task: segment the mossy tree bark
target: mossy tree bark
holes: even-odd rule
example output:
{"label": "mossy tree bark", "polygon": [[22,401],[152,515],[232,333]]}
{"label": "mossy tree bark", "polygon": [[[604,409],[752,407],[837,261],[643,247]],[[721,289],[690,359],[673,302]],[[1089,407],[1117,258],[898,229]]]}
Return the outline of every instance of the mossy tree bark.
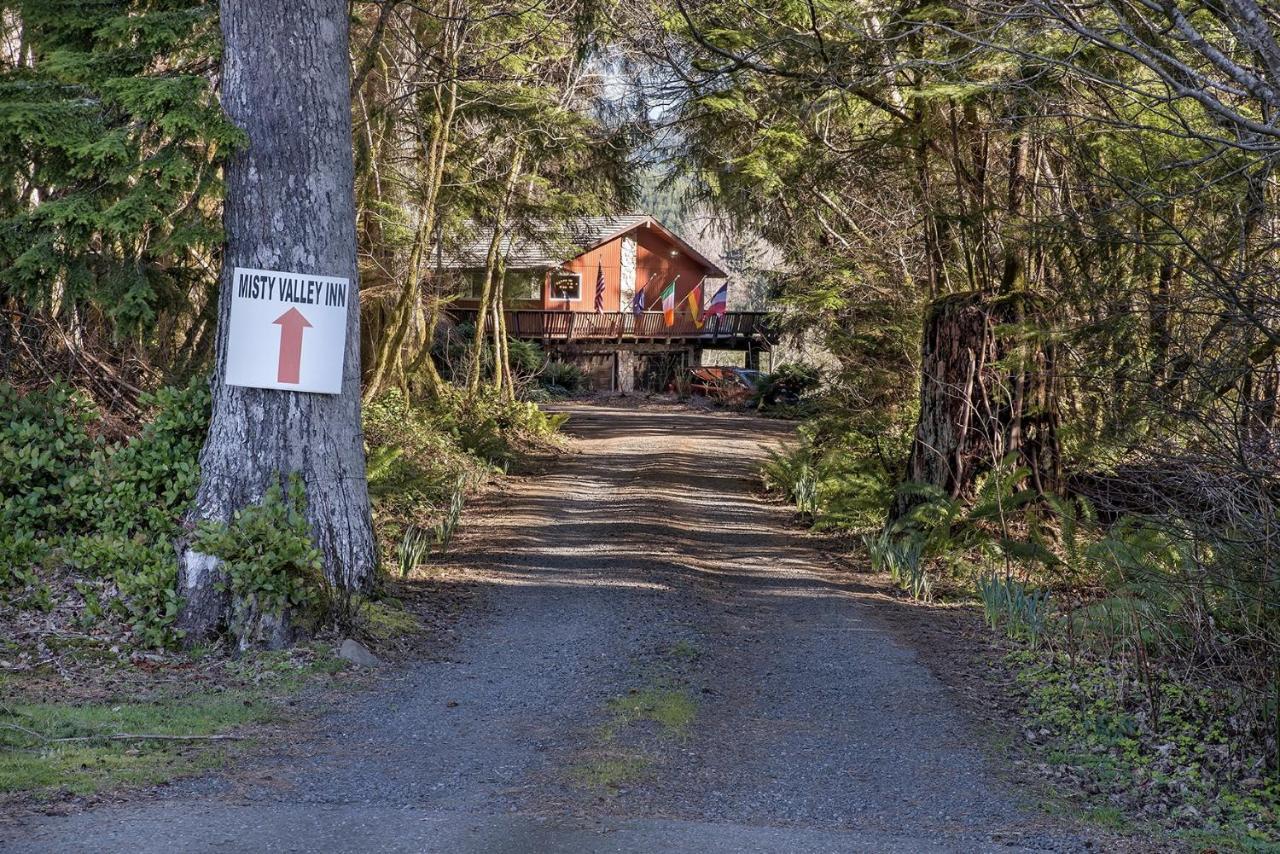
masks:
{"label": "mossy tree bark", "polygon": [[[323,555],[329,580],[343,589],[362,588],[371,580],[376,562],[360,420],[360,366],[347,6],[343,0],[262,0],[252,3],[222,0],[221,23],[224,40],[222,91],[223,110],[247,134],[248,144],[227,164],[224,218],[227,242],[221,281],[211,426],[200,460],[202,479],[190,520],[230,520],[237,510],[262,499],[269,485],[298,472],[305,486],[311,534]],[[351,279],[342,390],[337,396],[229,386],[224,381],[233,267],[240,266],[339,276]],[[220,588],[219,562],[188,547],[180,555],[180,592],[186,601],[180,621],[189,643],[217,632],[227,621],[231,604]],[[269,642],[288,641],[287,626],[281,625]]]}
{"label": "mossy tree bark", "polygon": [[[1055,489],[1061,480],[1053,349],[1026,331],[1038,308],[1035,298],[1022,292],[1000,297],[978,291],[945,296],[932,302],[924,324],[921,367],[920,411],[904,480],[935,487],[954,499],[971,496],[977,478],[1011,454],[1030,471],[1029,486],[1043,493]],[[903,493],[896,501],[889,518],[898,519],[922,500],[917,494]]]}
{"label": "mossy tree bark", "polygon": [[[416,227],[403,284],[399,291],[380,340],[371,347],[374,359],[364,394],[366,401],[371,401],[391,384],[405,385],[403,354],[406,340],[421,301],[420,286],[435,234],[438,215],[438,200],[451,141],[452,127],[458,104],[457,82],[452,80],[433,89],[435,109],[430,120],[425,162],[421,170],[421,202],[418,207]],[[455,52],[453,61],[452,73],[456,73],[457,61]],[[438,313],[438,304],[432,310]]]}
{"label": "mossy tree bark", "polygon": [[507,219],[520,178],[524,154],[523,144],[517,143],[513,153],[502,197],[496,211],[493,233],[486,260],[485,276],[479,298],[472,344],[471,362],[469,367],[467,387],[468,397],[474,397],[480,388],[483,369],[484,344],[488,313],[494,304],[494,287],[500,286],[497,280],[503,239],[506,233]]}

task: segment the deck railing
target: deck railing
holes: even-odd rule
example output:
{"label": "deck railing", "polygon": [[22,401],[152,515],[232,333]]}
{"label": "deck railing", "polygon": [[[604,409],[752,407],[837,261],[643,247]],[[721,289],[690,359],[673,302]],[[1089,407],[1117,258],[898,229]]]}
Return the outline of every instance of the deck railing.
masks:
{"label": "deck railing", "polygon": [[[672,326],[667,326],[662,312],[606,312],[602,313],[548,310],[517,310],[505,311],[507,333],[512,338],[569,341],[643,341],[694,340],[701,343],[732,343],[766,339],[769,328],[766,312],[734,312],[708,317],[698,326],[688,314],[677,315]],[[456,308],[449,311],[459,323],[474,322],[477,310]]]}

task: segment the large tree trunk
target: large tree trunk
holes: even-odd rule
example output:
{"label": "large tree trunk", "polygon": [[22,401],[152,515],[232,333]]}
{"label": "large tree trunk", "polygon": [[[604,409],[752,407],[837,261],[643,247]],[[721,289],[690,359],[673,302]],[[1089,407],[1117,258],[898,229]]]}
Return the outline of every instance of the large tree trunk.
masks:
{"label": "large tree trunk", "polygon": [[[1058,487],[1060,460],[1056,431],[1057,420],[1052,351],[1033,336],[1020,335],[1017,329],[1028,321],[1028,303],[1034,305],[1034,298],[1021,292],[999,298],[979,291],[942,297],[931,304],[924,326],[919,417],[906,471],[906,481],[931,486],[956,499],[970,496],[978,478],[1012,453],[1030,472],[1031,487],[1044,493]],[[903,492],[896,501],[889,519],[898,519],[923,499],[917,493]]]}
{"label": "large tree trunk", "polygon": [[[298,472],[306,488],[308,521],[332,583],[346,589],[361,588],[371,580],[376,558],[367,488],[360,416],[359,323],[349,76],[347,4],[342,0],[221,0],[221,24],[224,40],[222,96],[224,110],[247,135],[248,145],[227,164],[224,220],[227,239],[221,282],[212,419],[200,461],[202,478],[191,520],[230,520],[236,510],[261,499],[270,484]],[[239,266],[339,276],[351,279],[342,390],[338,396],[229,386],[224,381],[233,268]],[[219,588],[220,572],[216,560],[187,548],[180,557],[180,591],[186,599],[180,625],[190,641],[211,635],[225,623],[230,604]],[[288,641],[288,625],[279,625],[268,642]]]}

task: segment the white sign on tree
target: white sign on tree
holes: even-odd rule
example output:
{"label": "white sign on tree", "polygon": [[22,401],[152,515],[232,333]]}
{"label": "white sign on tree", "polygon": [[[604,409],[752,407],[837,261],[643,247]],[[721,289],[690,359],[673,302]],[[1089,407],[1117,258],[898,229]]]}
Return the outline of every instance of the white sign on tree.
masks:
{"label": "white sign on tree", "polygon": [[350,282],[347,278],[237,267],[234,271],[228,335],[225,380],[230,385],[332,394],[341,393]]}

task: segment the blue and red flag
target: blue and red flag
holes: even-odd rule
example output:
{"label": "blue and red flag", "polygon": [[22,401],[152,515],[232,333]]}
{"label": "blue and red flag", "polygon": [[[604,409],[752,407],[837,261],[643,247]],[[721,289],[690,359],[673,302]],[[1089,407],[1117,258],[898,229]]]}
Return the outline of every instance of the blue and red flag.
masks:
{"label": "blue and red flag", "polygon": [[715,315],[724,315],[727,310],[727,294],[728,282],[726,281],[713,295],[704,308],[703,313],[703,318]]}

